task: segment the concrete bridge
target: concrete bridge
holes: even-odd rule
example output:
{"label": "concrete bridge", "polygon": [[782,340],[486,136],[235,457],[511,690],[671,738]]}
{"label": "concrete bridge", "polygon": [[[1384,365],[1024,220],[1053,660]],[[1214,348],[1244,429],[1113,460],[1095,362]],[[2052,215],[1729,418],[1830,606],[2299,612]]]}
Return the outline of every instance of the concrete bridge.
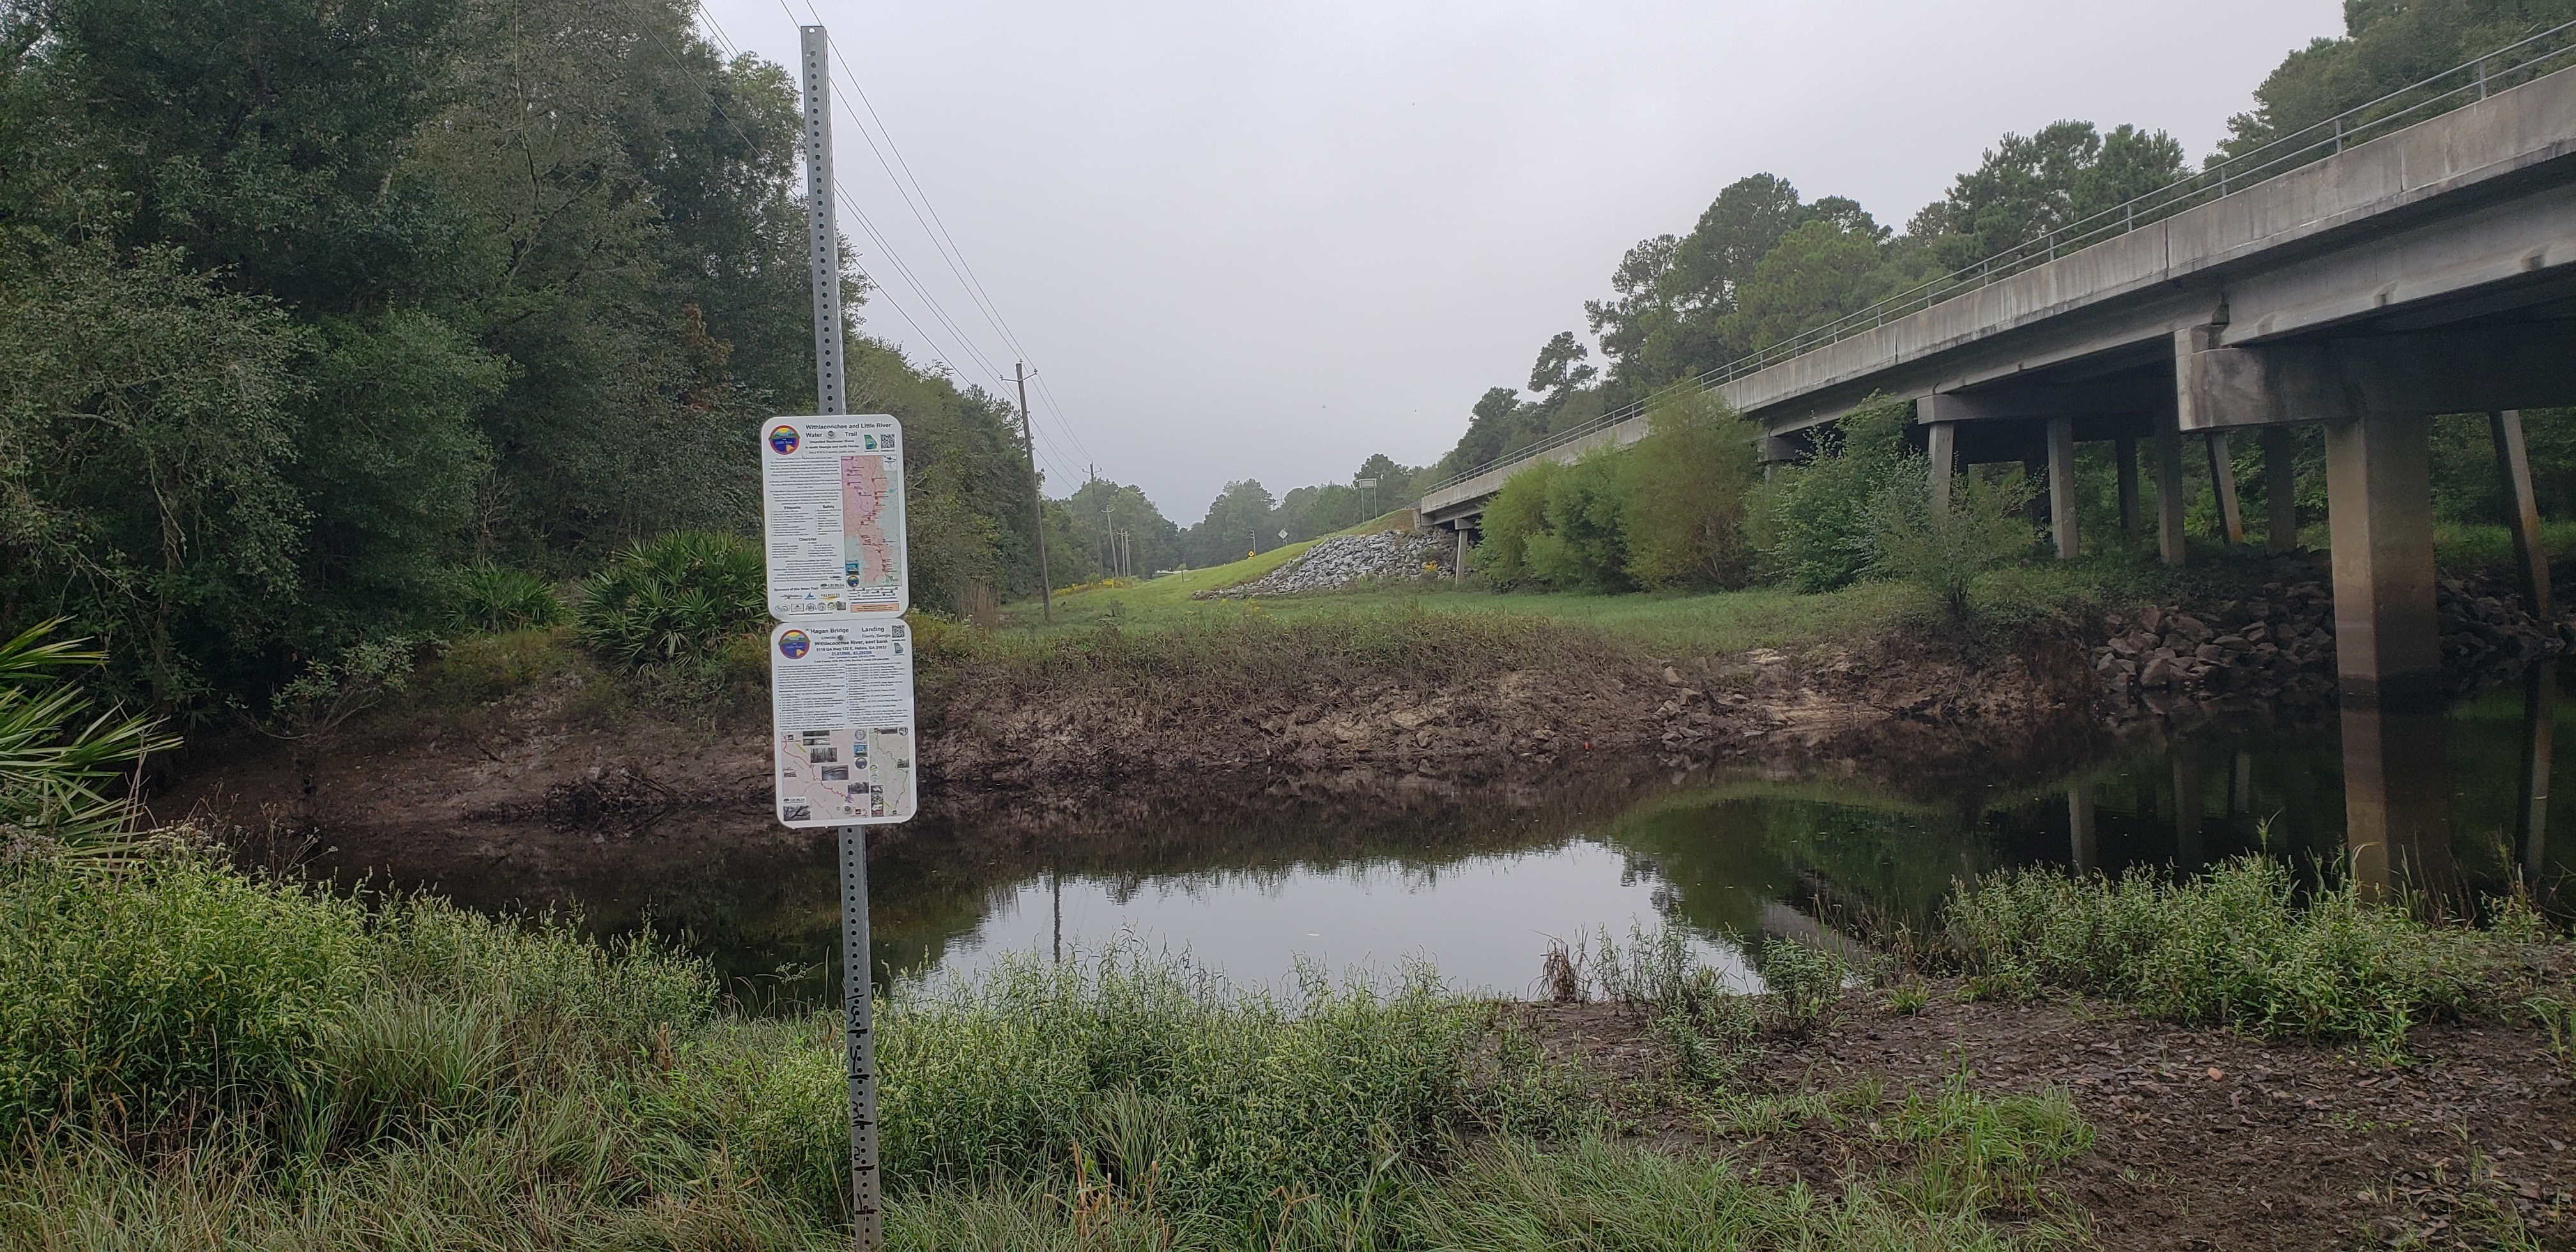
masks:
{"label": "concrete bridge", "polygon": [[[2323,427],[2348,772],[2379,791],[2421,763],[2439,683],[2428,437],[2433,414],[2487,412],[2517,509],[2526,587],[2545,612],[2548,590],[2516,409],[2576,404],[2576,68],[2550,73],[2260,181],[1877,324],[1848,328],[1811,349],[1716,382],[1714,390],[1762,429],[1767,462],[1803,456],[1815,430],[1878,395],[1915,401],[1914,439],[1932,458],[1938,497],[1964,465],[2014,461],[2045,474],[2054,545],[2062,557],[2083,551],[2074,508],[2076,446],[2097,440],[2115,445],[2123,525],[2141,538],[2138,452],[2157,485],[2155,527],[2165,561],[2183,561],[2186,445],[2204,444],[2227,539],[2244,537],[2225,442],[2240,431],[2278,449],[2295,423]],[[1435,487],[1420,500],[1421,518],[1467,535],[1503,479],[1533,456]],[[2352,812],[2356,849],[2436,822],[2440,814],[2397,812],[2356,792]],[[2268,456],[2266,543],[2278,551],[2297,546],[2288,455]],[[1538,454],[1561,460],[1644,436],[1640,415],[1587,432]]]}

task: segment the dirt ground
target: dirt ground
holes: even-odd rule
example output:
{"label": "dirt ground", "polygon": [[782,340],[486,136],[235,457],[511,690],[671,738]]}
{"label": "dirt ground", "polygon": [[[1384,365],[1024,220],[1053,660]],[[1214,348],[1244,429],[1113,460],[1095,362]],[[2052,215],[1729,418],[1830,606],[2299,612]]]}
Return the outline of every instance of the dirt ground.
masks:
{"label": "dirt ground", "polygon": [[[2092,680],[2079,648],[2062,639],[2049,647],[1976,659],[1941,641],[1668,662],[1609,656],[1441,681],[1392,671],[1362,671],[1352,682],[1246,696],[1209,674],[1148,692],[1074,673],[1035,690],[1015,676],[960,672],[924,682],[921,819],[928,825],[1038,841],[1142,822],[1292,815],[1301,805],[1343,820],[1401,819],[1428,806],[1526,808],[1548,792],[1615,782],[1623,789],[1713,765],[1905,780],[2008,763],[2036,778],[2078,760],[2104,736],[2091,719]],[[705,849],[799,844],[769,820],[765,708],[672,707],[601,697],[602,682],[570,657],[498,699],[453,707],[401,700],[321,741],[288,742],[251,732],[199,739],[149,798],[160,818],[196,816],[249,832],[283,831],[321,858],[403,870],[420,882],[478,869],[537,881],[645,858],[685,863]]]}
{"label": "dirt ground", "polygon": [[[2094,1147],[2048,1177],[2043,1193],[2087,1217],[2102,1249],[2300,1249],[2382,1247],[2529,1247],[2504,1236],[2516,1217],[2539,1248],[2576,1248],[2576,1089],[2537,1031],[2471,1024],[2419,1026],[2408,1038],[2409,1064],[2383,1069],[2349,1048],[2260,1040],[2142,1020],[2115,1004],[1962,1002],[1952,986],[1935,985],[1927,1007],[1909,1016],[1888,1008],[1884,993],[1856,993],[1805,1041],[1773,1043],[1743,1072],[1772,1093],[1842,1091],[1875,1075],[1895,1101],[1909,1089],[1929,1093],[1963,1071],[1978,1090],[2021,1093],[2064,1087],[2095,1134]],[[1643,1118],[1644,1132],[1691,1139],[1773,1176],[1793,1175],[1821,1187],[1903,1165],[1894,1144],[1819,1124],[1748,1140],[1717,1134],[1704,1117],[1667,1110]],[[1630,1075],[1655,1064],[1660,1052],[1639,1015],[1613,1005],[1532,1005],[1525,1010],[1554,1049]]]}

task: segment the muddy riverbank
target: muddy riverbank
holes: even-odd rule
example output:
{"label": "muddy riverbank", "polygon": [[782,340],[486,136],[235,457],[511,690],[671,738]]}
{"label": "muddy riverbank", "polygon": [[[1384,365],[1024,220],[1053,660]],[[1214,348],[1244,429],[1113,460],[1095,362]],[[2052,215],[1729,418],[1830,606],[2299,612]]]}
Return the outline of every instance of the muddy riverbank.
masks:
{"label": "muddy riverbank", "polygon": [[[2078,637],[2039,633],[1975,646],[1930,633],[1793,655],[1767,650],[1714,658],[1659,658],[1583,632],[1522,627],[1485,653],[1437,641],[1356,656],[1325,628],[1258,628],[1242,637],[1164,645],[1109,634],[1077,653],[977,655],[924,642],[922,831],[975,830],[984,841],[1045,840],[1075,832],[1327,813],[1340,823],[1417,822],[1464,810],[1526,812],[1575,793],[1630,795],[1713,767],[1838,775],[1913,783],[1963,771],[2047,776],[2099,748],[2094,676]],[[641,699],[560,640],[513,659],[506,681],[462,681],[433,667],[416,689],[321,740],[280,741],[253,732],[199,740],[152,801],[163,818],[195,815],[241,831],[255,858],[375,867],[407,882],[490,876],[539,885],[615,863],[645,875],[722,861],[732,873],[809,860],[813,839],[770,822],[764,702],[742,681],[680,698]]]}

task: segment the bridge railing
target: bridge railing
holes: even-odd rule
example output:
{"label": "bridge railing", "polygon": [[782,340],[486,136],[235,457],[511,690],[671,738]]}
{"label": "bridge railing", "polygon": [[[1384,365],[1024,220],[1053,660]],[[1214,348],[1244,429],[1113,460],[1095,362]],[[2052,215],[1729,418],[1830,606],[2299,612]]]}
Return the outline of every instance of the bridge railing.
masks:
{"label": "bridge railing", "polygon": [[1582,424],[1421,489],[1427,494],[1536,458],[1630,421],[1667,397],[1734,381],[1796,356],[1866,332],[1959,295],[2220,198],[2492,93],[2576,64],[2576,21],[2526,37],[2344,112],[2246,150],[2211,160],[2200,170],[2124,202],[2048,230],[2033,239],[1693,377],[1669,385]]}

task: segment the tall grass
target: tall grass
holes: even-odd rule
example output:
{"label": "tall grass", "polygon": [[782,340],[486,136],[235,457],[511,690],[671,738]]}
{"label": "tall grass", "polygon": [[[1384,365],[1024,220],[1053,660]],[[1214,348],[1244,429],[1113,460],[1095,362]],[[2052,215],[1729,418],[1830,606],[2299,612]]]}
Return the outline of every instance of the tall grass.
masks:
{"label": "tall grass", "polygon": [[2424,924],[2399,909],[2371,904],[2350,884],[2304,890],[2280,861],[2250,855],[2214,867],[2198,878],[2178,881],[2140,870],[2118,880],[2074,879],[2040,869],[2008,871],[1961,888],[1946,909],[1947,936],[1979,989],[2010,995],[2056,989],[2108,996],[2174,1021],[2223,1025],[2263,1036],[2362,1042],[2391,1055],[2414,1024],[2512,1002],[2505,988],[2510,943],[2492,933]]}
{"label": "tall grass", "polygon": [[[759,1021],[722,1013],[704,964],[648,941],[603,947],[558,921],[484,918],[427,898],[359,902],[250,877],[175,846],[114,874],[25,859],[0,872],[0,1067],[12,1084],[0,1166],[0,1248],[820,1248],[846,1245],[847,1131],[837,1023],[830,1015]],[[878,1015],[888,1229],[900,1248],[1396,1248],[1560,1246],[1593,1222],[1590,1247],[1681,1248],[1764,1242],[1812,1248],[1996,1243],[1981,1214],[1998,1190],[1945,1182],[1964,1152],[2017,1179],[2053,1160],[2054,1122],[1969,1106],[1943,1125],[1891,1111],[1886,1134],[1923,1122],[1923,1164],[1830,1199],[1681,1156],[1603,1140],[1594,1080],[1550,1056],[1495,1007],[1446,997],[1427,969],[1387,993],[1310,974],[1287,995],[1231,991],[1181,961],[1124,948],[1056,966],[1028,959],[885,1004]]]}

